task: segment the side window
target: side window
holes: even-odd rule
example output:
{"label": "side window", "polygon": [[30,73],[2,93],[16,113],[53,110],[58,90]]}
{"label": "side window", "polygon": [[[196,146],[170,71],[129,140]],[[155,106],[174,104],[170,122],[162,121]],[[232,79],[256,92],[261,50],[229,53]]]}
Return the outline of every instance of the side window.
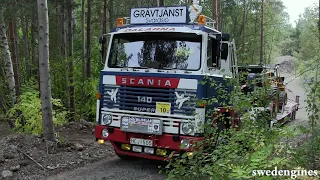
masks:
{"label": "side window", "polygon": [[208,37],[207,55],[207,64],[208,68],[213,68],[211,67],[215,68],[219,67],[219,62],[217,56],[218,48],[217,44],[219,43],[216,40],[210,37]]}
{"label": "side window", "polygon": [[127,55],[125,49],[125,43],[129,42],[128,41],[123,39],[114,39],[113,42],[111,49],[111,58],[110,65],[113,66],[126,66],[127,62]]}

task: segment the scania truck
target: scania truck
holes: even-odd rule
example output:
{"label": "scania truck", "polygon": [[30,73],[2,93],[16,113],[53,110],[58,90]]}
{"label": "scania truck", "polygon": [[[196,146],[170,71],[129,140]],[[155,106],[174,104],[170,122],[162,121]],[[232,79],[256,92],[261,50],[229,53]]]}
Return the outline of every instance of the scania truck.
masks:
{"label": "scania truck", "polygon": [[[233,110],[232,105],[225,103],[225,99],[218,98],[218,100],[210,105],[197,100],[207,99],[218,96],[218,89],[210,83],[201,83],[208,78],[227,89],[233,89],[226,83],[226,79],[235,77],[238,72],[236,49],[234,41],[230,41],[230,35],[219,31],[214,28],[215,21],[201,14],[202,9],[197,0],[190,6],[135,8],[131,9],[130,17],[117,19],[117,27],[113,29],[111,33],[104,67],[100,75],[99,91],[97,95],[97,103],[95,135],[97,141],[101,144],[108,140],[112,145],[116,154],[122,159],[137,157],[163,161],[171,152],[189,152],[193,142],[203,139],[203,131],[202,125],[209,119],[205,115],[212,110],[227,117],[231,121],[223,126],[239,125],[239,118]],[[105,43],[106,35],[101,42]]]}

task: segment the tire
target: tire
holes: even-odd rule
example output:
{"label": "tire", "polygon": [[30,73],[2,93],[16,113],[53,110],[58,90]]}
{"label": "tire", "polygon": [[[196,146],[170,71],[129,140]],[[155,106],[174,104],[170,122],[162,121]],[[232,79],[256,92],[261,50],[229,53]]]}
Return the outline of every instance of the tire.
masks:
{"label": "tire", "polygon": [[291,120],[295,120],[296,118],[296,111],[292,112]]}
{"label": "tire", "polygon": [[279,97],[279,102],[278,100],[279,104],[278,109],[281,110],[283,109],[283,106],[287,105],[287,93],[283,92],[280,92]]}

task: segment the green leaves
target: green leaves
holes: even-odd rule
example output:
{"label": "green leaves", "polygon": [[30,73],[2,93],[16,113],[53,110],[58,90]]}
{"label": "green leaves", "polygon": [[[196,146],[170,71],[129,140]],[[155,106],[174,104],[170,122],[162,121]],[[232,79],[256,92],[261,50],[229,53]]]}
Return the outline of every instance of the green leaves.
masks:
{"label": "green leaves", "polygon": [[[202,177],[214,179],[252,179],[252,171],[261,169],[264,170],[272,170],[274,167],[281,168],[288,164],[292,154],[290,146],[286,143],[280,143],[283,138],[295,136],[294,129],[287,128],[269,127],[269,122],[272,118],[272,113],[258,112],[254,118],[249,112],[244,113],[243,110],[246,109],[249,111],[253,108],[253,101],[263,107],[270,102],[269,92],[268,87],[256,87],[252,94],[245,95],[241,92],[240,85],[236,79],[226,79],[228,86],[236,87],[231,90],[227,90],[223,84],[210,78],[205,78],[203,83],[211,86],[218,92],[218,96],[206,99],[205,103],[209,106],[213,103],[220,102],[219,99],[224,99],[230,97],[230,103],[234,105],[234,110],[241,115],[241,125],[240,129],[234,128],[219,130],[217,125],[213,126],[214,122],[219,121],[226,125],[230,119],[222,113],[215,116],[219,111],[218,109],[208,109],[206,116],[208,119],[207,124],[204,124],[205,136],[204,140],[196,143],[195,146],[197,150],[193,151],[193,155],[189,157],[185,154],[178,158],[171,160],[167,168],[168,174],[168,179],[198,179]],[[199,100],[199,103],[203,103],[203,100]],[[257,176],[257,179],[262,178]]]}
{"label": "green leaves", "polygon": [[[11,117],[17,116],[15,124],[15,129],[19,131],[35,134],[41,134],[43,129],[42,124],[41,102],[39,97],[39,93],[37,89],[33,85],[23,88],[23,92],[18,99],[17,103],[14,107],[9,110],[7,115]],[[66,118],[67,112],[64,108],[60,100],[52,98],[53,112],[52,110],[53,116],[53,120],[55,125],[61,125],[66,123]]]}

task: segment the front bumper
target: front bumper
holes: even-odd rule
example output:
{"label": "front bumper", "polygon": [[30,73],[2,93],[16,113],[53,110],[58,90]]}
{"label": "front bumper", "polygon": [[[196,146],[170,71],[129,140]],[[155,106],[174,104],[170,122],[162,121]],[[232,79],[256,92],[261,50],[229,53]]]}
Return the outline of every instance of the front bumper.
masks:
{"label": "front bumper", "polygon": [[[190,140],[190,144],[203,139],[203,137],[196,137],[180,135],[165,134],[159,135],[154,135],[135,133],[121,131],[120,128],[109,127],[101,125],[97,125],[95,128],[95,136],[97,140],[110,141],[114,148],[117,154],[133,156],[150,159],[159,160],[164,160],[169,156],[171,152],[181,152],[190,151],[190,149],[181,149],[181,140],[186,139]],[[131,150],[125,150],[121,149],[121,144],[130,144],[130,138],[139,138],[143,139],[152,140],[153,146],[156,152],[157,149],[166,150],[166,155],[160,155],[135,152]],[[102,135],[102,129],[108,129],[109,135],[105,139]]]}

